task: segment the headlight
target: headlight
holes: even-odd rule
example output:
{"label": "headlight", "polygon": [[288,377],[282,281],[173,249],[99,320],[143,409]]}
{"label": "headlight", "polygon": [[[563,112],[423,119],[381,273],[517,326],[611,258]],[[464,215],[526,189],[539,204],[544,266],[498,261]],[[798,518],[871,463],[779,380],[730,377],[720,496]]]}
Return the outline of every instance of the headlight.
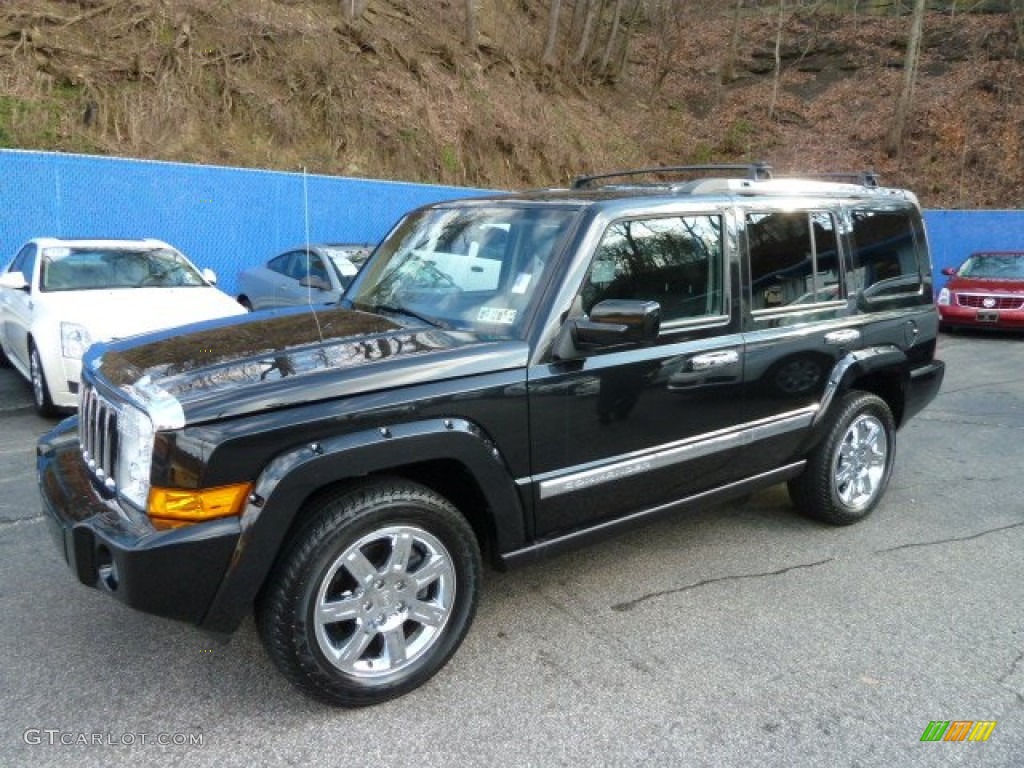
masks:
{"label": "headlight", "polygon": [[951,294],[948,288],[944,287],[940,290],[937,301],[937,305],[946,306],[950,305]]}
{"label": "headlight", "polygon": [[80,324],[68,322],[60,322],[62,353],[65,358],[80,359],[92,343],[88,330]]}
{"label": "headlight", "polygon": [[150,471],[154,441],[154,429],[150,418],[143,412],[131,406],[124,406],[119,419],[119,435],[117,481],[119,491],[122,496],[140,509],[145,510],[149,491]]}

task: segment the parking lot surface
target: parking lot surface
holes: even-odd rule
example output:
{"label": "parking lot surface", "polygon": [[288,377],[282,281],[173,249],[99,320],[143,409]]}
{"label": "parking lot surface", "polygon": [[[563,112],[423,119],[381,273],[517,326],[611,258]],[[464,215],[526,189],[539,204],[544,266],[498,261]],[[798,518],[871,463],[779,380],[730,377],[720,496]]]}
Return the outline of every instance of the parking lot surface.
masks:
{"label": "parking lot surface", "polygon": [[[34,416],[27,386],[9,369],[0,369],[0,645],[5,652],[0,690],[0,766],[210,765],[551,766],[555,765],[762,766],[1024,766],[1024,337],[957,334],[939,338],[948,373],[941,395],[898,435],[895,473],[886,497],[868,520],[848,528],[830,528],[796,517],[781,486],[730,505],[677,516],[636,532],[510,573],[487,572],[477,620],[453,661],[425,687],[389,704],[357,711],[335,710],[302,697],[271,666],[249,620],[227,645],[217,645],[192,627],[137,613],[77,583],[55,550],[42,520],[34,478],[34,442],[55,423]],[[996,721],[986,742],[921,742],[930,721]]]}

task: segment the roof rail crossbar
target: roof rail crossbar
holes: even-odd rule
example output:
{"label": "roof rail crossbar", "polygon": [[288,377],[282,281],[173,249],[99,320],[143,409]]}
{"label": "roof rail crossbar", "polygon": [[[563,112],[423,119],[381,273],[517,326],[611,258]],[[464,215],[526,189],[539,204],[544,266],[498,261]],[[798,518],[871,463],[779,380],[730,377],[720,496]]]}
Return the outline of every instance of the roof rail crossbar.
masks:
{"label": "roof rail crossbar", "polygon": [[871,170],[863,170],[865,171],[843,172],[834,172],[806,174],[806,177],[825,180],[851,182],[870,188],[876,188],[880,186],[880,178],[878,172]]}
{"label": "roof rail crossbar", "polygon": [[729,172],[731,178],[746,178],[752,180],[764,180],[772,178],[772,166],[762,162],[746,164],[700,165],[671,166],[656,167],[605,173],[578,177],[572,181],[572,189],[580,189],[588,187],[595,181],[606,179],[642,175],[649,175],[662,173],[682,173]]}

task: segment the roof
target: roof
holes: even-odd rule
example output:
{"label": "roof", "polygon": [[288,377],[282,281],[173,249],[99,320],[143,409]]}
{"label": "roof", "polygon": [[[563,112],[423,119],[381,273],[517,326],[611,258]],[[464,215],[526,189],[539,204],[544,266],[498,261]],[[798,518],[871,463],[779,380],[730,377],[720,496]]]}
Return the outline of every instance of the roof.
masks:
{"label": "roof", "polygon": [[135,239],[113,238],[73,238],[37,237],[28,241],[42,248],[57,247],[82,248],[130,249],[147,248],[172,248],[169,244],[163,241],[151,238]]}

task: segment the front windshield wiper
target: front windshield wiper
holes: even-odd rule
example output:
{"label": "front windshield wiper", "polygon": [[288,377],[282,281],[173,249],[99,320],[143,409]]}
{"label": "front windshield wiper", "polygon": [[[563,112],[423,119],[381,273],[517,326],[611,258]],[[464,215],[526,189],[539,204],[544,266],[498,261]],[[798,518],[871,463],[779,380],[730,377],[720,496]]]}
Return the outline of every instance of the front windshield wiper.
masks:
{"label": "front windshield wiper", "polygon": [[409,309],[388,304],[379,303],[368,306],[369,310],[375,313],[383,312],[403,315],[417,319],[435,328],[449,329],[452,326],[437,319],[421,314]]}

